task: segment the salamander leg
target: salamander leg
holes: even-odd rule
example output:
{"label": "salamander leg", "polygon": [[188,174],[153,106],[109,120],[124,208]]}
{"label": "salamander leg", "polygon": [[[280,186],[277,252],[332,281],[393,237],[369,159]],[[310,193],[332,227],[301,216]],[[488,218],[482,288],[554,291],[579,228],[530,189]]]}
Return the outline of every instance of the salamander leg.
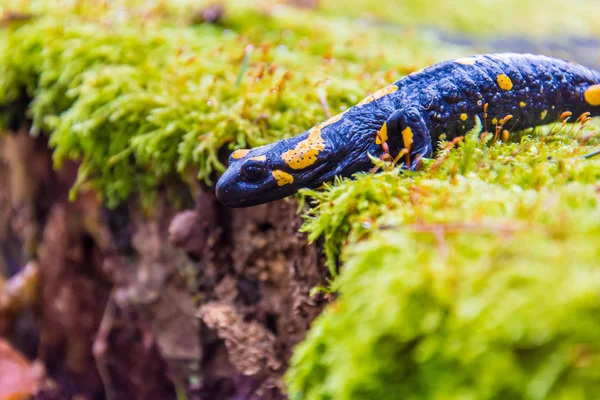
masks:
{"label": "salamander leg", "polygon": [[421,158],[427,158],[433,156],[433,147],[430,135],[425,122],[420,112],[415,108],[396,110],[386,121],[390,136],[399,139],[393,141],[398,144],[395,149],[397,154],[405,148],[408,150],[406,164],[412,171],[416,168]]}

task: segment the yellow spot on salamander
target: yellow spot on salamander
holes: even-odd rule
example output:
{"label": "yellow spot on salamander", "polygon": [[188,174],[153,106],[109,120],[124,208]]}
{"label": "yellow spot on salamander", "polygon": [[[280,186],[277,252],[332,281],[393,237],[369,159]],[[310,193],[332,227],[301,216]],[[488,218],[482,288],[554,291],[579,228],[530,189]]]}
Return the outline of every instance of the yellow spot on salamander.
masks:
{"label": "yellow spot on salamander", "polygon": [[595,106],[596,106],[600,105],[600,84],[590,86],[585,92],[584,95],[585,99],[590,105]]}
{"label": "yellow spot on salamander", "polygon": [[278,186],[282,186],[287,185],[293,183],[294,179],[292,175],[281,170],[272,170],[272,175],[275,179],[278,185]]}
{"label": "yellow spot on salamander", "polygon": [[512,89],[513,88],[513,84],[510,78],[505,74],[501,74],[497,76],[497,82],[500,88],[507,91]]}
{"label": "yellow spot on salamander", "polygon": [[303,169],[311,165],[316,162],[317,156],[325,147],[325,143],[321,135],[322,126],[318,126],[311,129],[307,138],[299,143],[292,149],[285,152],[281,156],[285,163],[293,169]]}
{"label": "yellow spot on salamander", "polygon": [[379,99],[386,95],[390,94],[398,90],[398,86],[394,85],[390,85],[388,86],[383,88],[362,100],[358,105],[359,106],[367,104]]}
{"label": "yellow spot on salamander", "polygon": [[294,169],[302,169],[314,164],[317,159],[317,154],[326,147],[321,134],[321,130],[326,127],[339,121],[350,109],[348,109],[330,118],[311,129],[306,139],[299,143],[291,150],[289,150],[282,154],[281,157],[285,163]]}
{"label": "yellow spot on salamander", "polygon": [[410,149],[412,145],[413,141],[413,133],[411,128],[407,126],[401,133],[402,135],[405,148]]}
{"label": "yellow spot on salamander", "polygon": [[458,58],[454,60],[456,62],[462,65],[474,65],[476,62],[475,58],[471,57],[467,57],[465,58]]}
{"label": "yellow spot on salamander", "polygon": [[462,121],[466,121],[468,119],[468,115],[466,113],[462,113],[460,116],[460,118]]}
{"label": "yellow spot on salamander", "polygon": [[384,123],[381,128],[377,134],[376,139],[376,144],[382,144],[382,143],[387,141],[388,139],[387,126],[387,122],[384,122]]}
{"label": "yellow spot on salamander", "polygon": [[336,122],[338,122],[349,109],[345,111],[329,118],[329,119],[322,123],[318,125],[321,129]]}
{"label": "yellow spot on salamander", "polygon": [[492,121],[492,122],[495,126],[498,122],[497,118],[493,118]]}
{"label": "yellow spot on salamander", "polygon": [[540,119],[543,120],[546,118],[548,112],[547,110],[543,110],[540,114]]}
{"label": "yellow spot on salamander", "polygon": [[524,107],[528,104],[522,101],[518,104],[520,104],[520,107]]}
{"label": "yellow spot on salamander", "polygon": [[237,150],[232,153],[232,157],[235,159],[239,159],[245,157],[248,153],[251,150],[247,149],[241,149]]}
{"label": "yellow spot on salamander", "polygon": [[250,160],[262,161],[266,161],[266,155],[260,155],[262,156],[251,157]]}

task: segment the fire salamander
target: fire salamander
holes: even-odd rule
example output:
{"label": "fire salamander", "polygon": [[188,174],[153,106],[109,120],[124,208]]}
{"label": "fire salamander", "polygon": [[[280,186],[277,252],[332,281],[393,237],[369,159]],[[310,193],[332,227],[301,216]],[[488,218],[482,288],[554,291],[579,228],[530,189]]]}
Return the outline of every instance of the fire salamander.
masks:
{"label": "fire salamander", "polygon": [[369,170],[373,165],[368,155],[382,157],[386,153],[394,156],[404,149],[408,149],[409,168],[414,168],[419,157],[432,157],[440,135],[445,134],[447,141],[464,134],[475,127],[479,120],[492,126],[502,126],[505,122],[512,131],[553,123],[568,111],[577,116],[589,111],[591,117],[600,114],[600,73],[569,61],[526,54],[492,54],[460,58],[443,62],[413,73],[372,94],[356,105],[297,136],[249,150],[237,150],[231,154],[229,166],[216,185],[216,197],[229,207],[245,207],[268,202],[288,196],[303,188],[315,188],[337,176],[348,177],[356,172]]}

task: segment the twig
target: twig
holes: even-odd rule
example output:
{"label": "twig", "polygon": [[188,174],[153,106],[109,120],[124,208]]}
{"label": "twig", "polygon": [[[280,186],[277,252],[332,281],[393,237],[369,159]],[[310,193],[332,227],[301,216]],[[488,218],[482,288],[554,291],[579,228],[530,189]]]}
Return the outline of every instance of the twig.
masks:
{"label": "twig", "polygon": [[106,400],[111,400],[115,399],[115,392],[109,369],[106,362],[105,356],[108,345],[108,337],[112,329],[115,316],[114,292],[114,288],[109,295],[102,319],[93,344],[93,353],[99,374],[104,387],[105,395]]}
{"label": "twig", "polygon": [[240,87],[244,77],[247,69],[249,65],[251,56],[254,50],[254,46],[252,44],[248,44],[245,48],[244,52],[244,56],[242,60],[236,81],[236,87]]}
{"label": "twig", "polygon": [[318,92],[318,96],[319,102],[326,116],[326,118],[330,118],[331,117],[331,113],[329,107],[326,96],[324,92],[324,91],[319,90]]}
{"label": "twig", "polygon": [[457,223],[443,223],[433,224],[419,223],[407,225],[406,227],[414,232],[430,232],[437,235],[441,232],[446,233],[458,233],[471,231],[474,232],[484,231],[497,232],[503,234],[511,234],[523,229],[523,225],[519,226],[513,223],[509,224],[483,223],[470,223],[472,222],[461,223],[455,222]]}

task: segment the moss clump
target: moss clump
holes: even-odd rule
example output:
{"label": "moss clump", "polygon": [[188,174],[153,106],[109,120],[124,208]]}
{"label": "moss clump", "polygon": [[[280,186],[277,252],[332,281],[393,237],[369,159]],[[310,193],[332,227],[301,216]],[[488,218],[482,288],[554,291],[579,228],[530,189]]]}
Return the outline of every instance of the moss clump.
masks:
{"label": "moss clump", "polygon": [[[297,348],[287,378],[291,399],[592,399],[600,397],[600,269],[599,265],[600,215],[597,198],[589,193],[582,195],[583,186],[574,183],[569,189],[576,190],[557,199],[545,195],[536,200],[580,204],[578,212],[560,206],[549,212],[526,228],[509,223],[494,225],[481,224],[413,226],[379,233],[349,250],[343,273],[337,281],[341,296],[314,324],[306,341]],[[533,224],[543,225],[531,230]]]}
{"label": "moss clump", "polygon": [[[184,181],[195,175],[210,184],[213,171],[222,171],[224,167],[218,156],[219,149],[257,146],[299,133],[326,118],[326,112],[335,113],[359,101],[365,94],[399,78],[413,67],[427,64],[424,58],[427,49],[433,49],[436,42],[399,35],[384,41],[386,30],[361,27],[365,34],[358,36],[351,22],[320,19],[311,14],[283,8],[270,15],[253,8],[228,9],[227,17],[219,24],[190,24],[173,2],[165,4],[148,17],[142,12],[147,2],[129,1],[129,7],[75,6],[67,12],[55,2],[34,2],[23,11],[34,11],[34,19],[4,28],[0,43],[4,55],[0,60],[0,106],[16,101],[24,89],[32,99],[30,110],[35,132],[48,132],[57,165],[67,159],[79,160],[81,164],[76,190],[82,186],[95,188],[104,196],[109,206],[114,206],[136,191],[151,197],[157,187],[175,177]],[[435,51],[440,59],[457,53],[457,48]]]}
{"label": "moss clump", "polygon": [[324,234],[331,257],[341,248],[345,264],[332,286],[341,295],[315,323],[306,341],[297,348],[287,378],[291,399],[591,399],[600,396],[600,250],[600,202],[597,196],[600,161],[574,158],[593,148],[581,145],[569,128],[551,136],[547,127],[535,135],[516,137],[514,143],[492,143],[489,135],[470,134],[458,149],[446,152],[424,172],[402,176],[397,169],[376,175],[363,174],[353,181],[345,180],[325,192],[313,192],[317,202],[304,228],[314,237]]}
{"label": "moss clump", "polygon": [[[322,191],[302,191],[312,199],[313,206],[305,215],[306,221],[302,229],[312,241],[322,236],[329,266],[335,275],[335,260],[346,243],[353,243],[384,226],[419,220],[432,222],[461,221],[477,216],[490,218],[504,215],[507,210],[517,207],[515,193],[548,190],[555,187],[559,189],[570,181],[594,185],[600,178],[599,159],[584,160],[578,157],[594,150],[600,139],[596,133],[600,125],[600,120],[585,124],[573,124],[560,128],[560,124],[553,124],[533,130],[512,133],[505,143],[488,133],[480,134],[481,125],[454,146],[441,142],[439,156],[418,174],[395,168],[379,174],[357,174],[354,180],[342,180]],[[527,211],[518,218],[528,219]]]}

